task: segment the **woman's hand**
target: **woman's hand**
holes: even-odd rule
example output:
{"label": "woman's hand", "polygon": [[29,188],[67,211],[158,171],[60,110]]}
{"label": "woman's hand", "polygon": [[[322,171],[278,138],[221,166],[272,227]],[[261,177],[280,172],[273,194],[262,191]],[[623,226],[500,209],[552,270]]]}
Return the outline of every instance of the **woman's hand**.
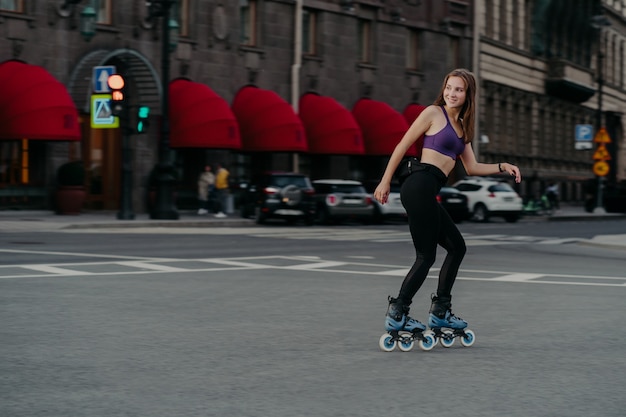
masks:
{"label": "woman's hand", "polygon": [[503,170],[504,171],[515,177],[515,182],[520,184],[521,180],[521,173],[518,167],[512,164],[506,163],[502,163],[501,166]]}
{"label": "woman's hand", "polygon": [[381,182],[377,187],[374,192],[374,197],[379,203],[384,204],[387,202],[390,191],[390,184]]}

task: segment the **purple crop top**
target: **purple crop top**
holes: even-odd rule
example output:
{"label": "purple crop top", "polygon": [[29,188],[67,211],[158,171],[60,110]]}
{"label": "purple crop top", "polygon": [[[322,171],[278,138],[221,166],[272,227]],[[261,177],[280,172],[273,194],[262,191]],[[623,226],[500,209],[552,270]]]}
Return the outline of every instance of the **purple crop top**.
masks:
{"label": "purple crop top", "polygon": [[465,149],[465,144],[463,138],[459,138],[456,132],[450,123],[448,116],[443,105],[441,107],[446,118],[446,125],[443,129],[431,136],[427,135],[424,136],[423,147],[429,149],[430,149],[450,157],[455,160]]}

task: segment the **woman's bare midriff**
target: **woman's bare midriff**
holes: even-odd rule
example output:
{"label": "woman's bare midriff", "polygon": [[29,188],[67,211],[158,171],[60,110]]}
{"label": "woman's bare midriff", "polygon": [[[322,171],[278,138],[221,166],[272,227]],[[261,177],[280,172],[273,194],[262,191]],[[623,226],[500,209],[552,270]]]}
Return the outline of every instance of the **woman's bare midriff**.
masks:
{"label": "woman's bare midriff", "polygon": [[422,151],[421,162],[436,166],[447,176],[451,172],[455,165],[455,160],[449,157],[431,149],[423,149]]}

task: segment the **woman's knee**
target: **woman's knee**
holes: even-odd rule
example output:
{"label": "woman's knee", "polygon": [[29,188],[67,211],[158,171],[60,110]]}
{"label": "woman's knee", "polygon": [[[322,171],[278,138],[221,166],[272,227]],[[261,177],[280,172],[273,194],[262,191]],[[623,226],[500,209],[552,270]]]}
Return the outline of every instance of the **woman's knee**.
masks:
{"label": "woman's knee", "polygon": [[459,241],[452,245],[448,245],[447,250],[448,254],[460,262],[464,257],[467,251],[467,249],[466,245],[464,241]]}
{"label": "woman's knee", "polygon": [[417,261],[422,265],[428,268],[428,269],[435,263],[436,259],[436,251],[420,252],[418,250],[417,255]]}

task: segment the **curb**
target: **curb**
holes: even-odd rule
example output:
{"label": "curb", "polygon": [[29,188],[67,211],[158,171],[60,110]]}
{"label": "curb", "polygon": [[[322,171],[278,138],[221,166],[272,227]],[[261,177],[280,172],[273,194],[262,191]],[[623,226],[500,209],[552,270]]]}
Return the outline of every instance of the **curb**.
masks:
{"label": "curb", "polygon": [[199,221],[192,220],[190,221],[183,220],[157,221],[144,222],[146,221],[131,221],[122,223],[118,222],[96,223],[75,223],[69,224],[61,228],[62,230],[79,229],[93,229],[116,228],[187,228],[191,227],[196,228],[219,227],[240,227],[251,226],[256,223],[253,219],[243,219],[221,220]]}
{"label": "curb", "polygon": [[626,215],[622,214],[608,214],[604,215],[576,215],[554,216],[548,216],[546,220],[549,221],[596,221],[617,220],[621,220],[626,219]]}
{"label": "curb", "polygon": [[580,241],[576,242],[577,245],[601,248],[616,250],[626,250],[626,245],[622,245],[610,243],[597,242],[592,240],[583,240],[585,241]]}

